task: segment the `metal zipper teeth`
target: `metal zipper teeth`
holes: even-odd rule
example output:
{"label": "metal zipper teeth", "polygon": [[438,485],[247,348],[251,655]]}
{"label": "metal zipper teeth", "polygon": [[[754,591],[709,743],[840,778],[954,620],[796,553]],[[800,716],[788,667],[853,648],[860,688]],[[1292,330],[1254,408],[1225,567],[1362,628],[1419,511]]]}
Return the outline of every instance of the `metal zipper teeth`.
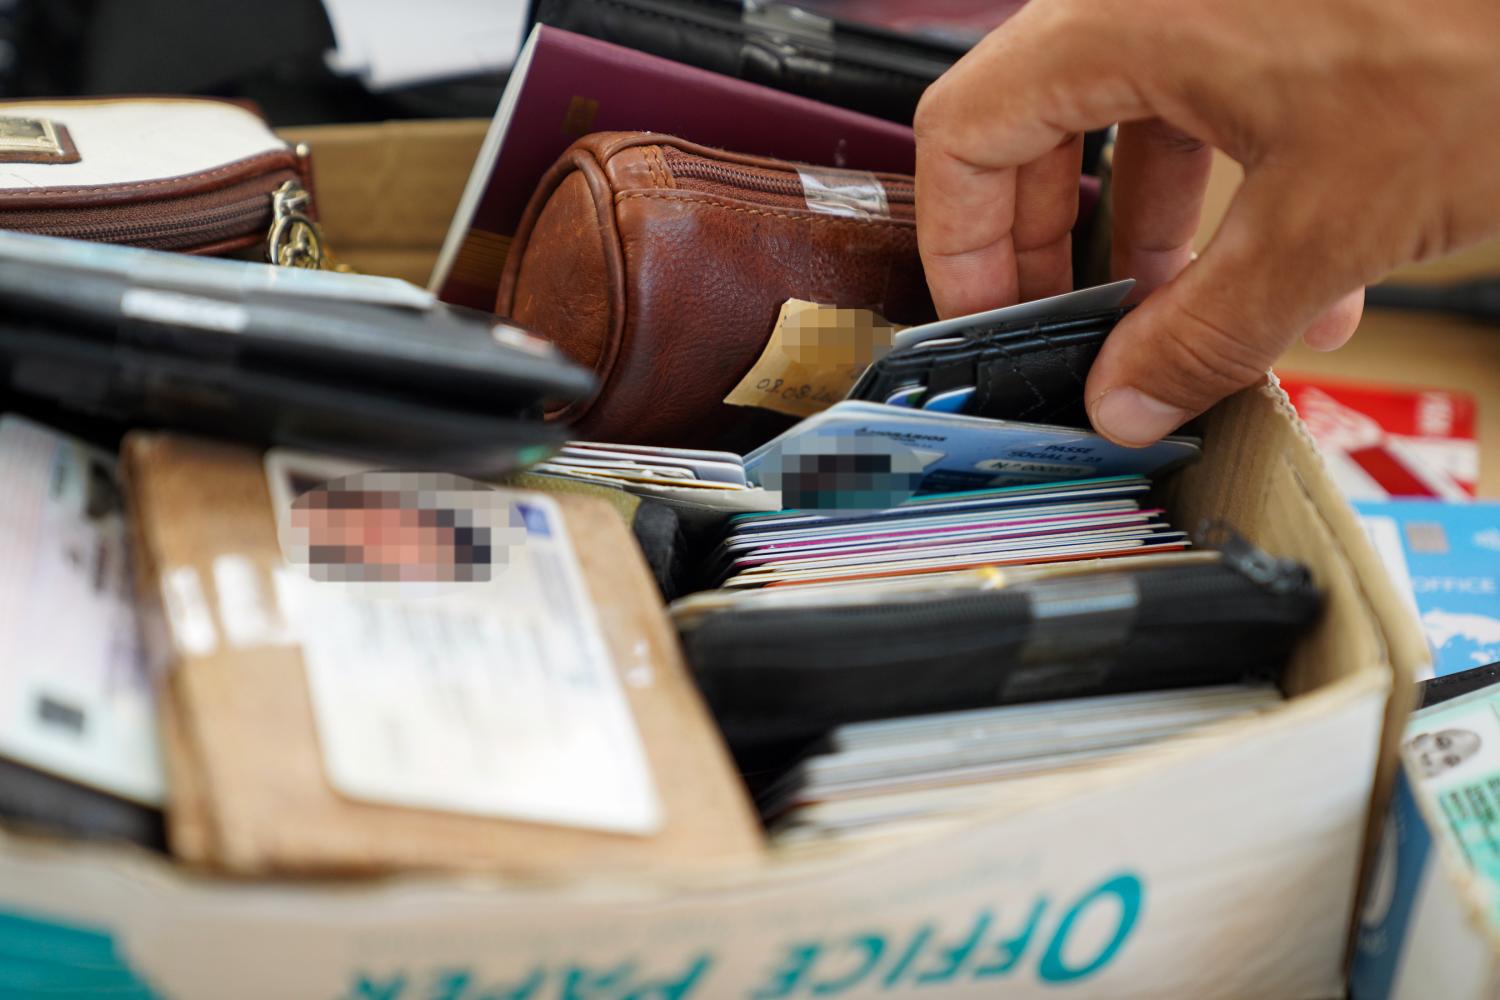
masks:
{"label": "metal zipper teeth", "polygon": [[[704,180],[759,192],[799,198],[804,196],[804,188],[800,177],[794,174],[776,171],[737,167],[708,160],[688,154],[678,154],[668,156],[668,163],[674,177],[679,178]],[[888,201],[907,204],[914,200],[914,187],[909,184],[882,179]]]}

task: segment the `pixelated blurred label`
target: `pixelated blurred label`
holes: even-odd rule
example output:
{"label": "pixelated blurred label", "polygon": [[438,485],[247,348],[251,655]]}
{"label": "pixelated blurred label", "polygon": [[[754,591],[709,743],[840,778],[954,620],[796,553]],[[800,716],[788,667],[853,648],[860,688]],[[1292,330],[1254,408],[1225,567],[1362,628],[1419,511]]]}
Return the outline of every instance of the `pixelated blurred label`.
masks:
{"label": "pixelated blurred label", "polygon": [[356,587],[316,582],[289,567],[276,573],[276,589],[281,611],[301,642],[329,782],[342,794],[359,800],[646,835],[660,828],[660,810],[645,754],[556,502],[542,495],[498,489],[511,523],[525,525],[524,539],[511,546],[491,579],[421,600],[364,594]]}
{"label": "pixelated blurred label", "polygon": [[1389,497],[1430,497],[1462,501],[1474,497],[1478,475],[1478,449],[1475,437],[1475,406],[1472,398],[1462,393],[1438,390],[1416,390],[1399,387],[1283,378],[1280,382],[1317,443],[1336,482],[1351,500],[1377,500]]}
{"label": "pixelated blurred label", "polygon": [[115,484],[113,457],[22,418],[0,416],[0,666],[0,756],[151,806],[162,803],[164,783],[157,742],[154,698],[141,647],[132,592],[125,520]]}
{"label": "pixelated blurred label", "polygon": [[1492,916],[1500,917],[1500,694],[1493,686],[1414,714],[1405,731],[1404,750],[1410,770],[1417,777],[1417,791],[1437,808],[1439,835],[1447,839],[1482,880]]}
{"label": "pixelated blurred label", "polygon": [[776,324],[758,361],[723,401],[733,405],[757,407],[799,417],[810,416],[845,398],[865,369],[889,351],[895,333],[901,329],[868,310],[839,308],[793,299],[784,303]]}

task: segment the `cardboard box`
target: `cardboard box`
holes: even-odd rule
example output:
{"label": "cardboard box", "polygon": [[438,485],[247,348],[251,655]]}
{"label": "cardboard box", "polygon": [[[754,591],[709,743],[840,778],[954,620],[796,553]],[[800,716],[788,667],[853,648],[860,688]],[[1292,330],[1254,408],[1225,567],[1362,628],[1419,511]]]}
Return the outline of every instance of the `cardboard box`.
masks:
{"label": "cardboard box", "polygon": [[[1381,816],[1399,724],[1409,708],[1412,669],[1427,658],[1425,642],[1277,387],[1268,384],[1236,395],[1207,418],[1205,458],[1164,490],[1175,523],[1224,519],[1267,550],[1308,562],[1329,598],[1326,617],[1289,667],[1289,702],[1269,714],[1142,750],[1116,763],[1016,785],[970,816],[853,848],[785,851],[750,873],[576,881],[529,887],[496,879],[413,877],[376,882],[246,883],[191,876],[165,860],[130,851],[0,836],[0,971],[14,955],[39,955],[77,967],[80,990],[111,969],[162,996],[638,1000],[902,996],[1324,999],[1340,992],[1372,801]],[[406,268],[421,265],[408,233],[439,231],[437,220],[402,216],[438,189],[458,190],[468,160],[427,164],[414,148],[459,126],[438,124],[299,131],[316,148],[325,222],[334,247],[356,265],[399,252]],[[362,186],[390,202],[376,208],[332,194]],[[410,225],[397,235],[368,226],[382,212]]]}

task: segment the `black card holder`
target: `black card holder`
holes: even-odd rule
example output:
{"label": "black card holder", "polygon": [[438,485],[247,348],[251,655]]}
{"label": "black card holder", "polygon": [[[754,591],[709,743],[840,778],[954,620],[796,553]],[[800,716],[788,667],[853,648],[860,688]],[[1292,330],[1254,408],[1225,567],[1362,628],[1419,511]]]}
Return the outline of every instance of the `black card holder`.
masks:
{"label": "black card holder", "polygon": [[1106,337],[1128,309],[1120,308],[1075,316],[966,330],[963,344],[923,348],[921,344],[896,350],[872,365],[855,385],[850,398],[886,403],[896,391],[909,386],[925,386],[925,400],[971,386],[974,391],[959,412],[987,418],[1088,428],[1089,423],[1083,400],[1087,374]]}
{"label": "black card holder", "polygon": [[1319,616],[1323,598],[1303,565],[1263,556],[1249,572],[1232,561],[1087,574],[1000,589],[899,597],[883,594],[869,601],[722,610],[682,631],[683,646],[699,685],[730,740],[738,749],[820,736],[843,724],[882,718],[981,708],[1004,704],[1237,682],[1252,679],[1278,680],[1295,642]]}

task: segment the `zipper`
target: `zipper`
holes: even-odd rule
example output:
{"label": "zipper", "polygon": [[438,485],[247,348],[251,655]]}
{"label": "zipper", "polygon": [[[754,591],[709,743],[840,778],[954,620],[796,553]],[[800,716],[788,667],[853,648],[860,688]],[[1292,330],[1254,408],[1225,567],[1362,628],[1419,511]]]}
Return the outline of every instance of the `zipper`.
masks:
{"label": "zipper", "polygon": [[311,197],[295,169],[285,167],[219,190],[167,200],[131,204],[0,212],[0,227],[36,234],[164,250],[189,251],[264,234],[267,260],[281,265],[310,268],[345,269],[334,264],[318,224],[310,217]]}
{"label": "zipper", "polygon": [[108,222],[50,226],[43,230],[38,227],[31,231],[43,231],[47,235],[95,241],[167,248],[178,244],[197,245],[220,241],[253,231],[268,217],[268,207],[263,196],[252,201],[178,215],[164,221],[142,222]]}
{"label": "zipper", "polygon": [[[760,196],[757,202],[778,207],[808,209],[807,196],[801,175],[797,171],[730,164],[662,145],[663,160],[680,188],[742,199],[746,193]],[[884,196],[892,218],[905,219],[914,218],[914,184],[882,177],[878,182],[884,190]],[[829,172],[833,176],[844,176],[844,172]],[[808,167],[815,172],[820,168]]]}
{"label": "zipper", "polygon": [[1224,563],[1272,594],[1287,594],[1312,588],[1311,575],[1306,567],[1290,559],[1274,557],[1255,546],[1225,522],[1210,519],[1203,522],[1198,531],[1198,544],[1217,549],[1222,553]]}
{"label": "zipper", "polygon": [[0,212],[0,227],[45,235],[124,244],[161,250],[192,250],[265,232],[272,222],[272,193],[285,183],[300,183],[296,171],[289,167],[240,182],[225,189],[164,200],[123,204]]}

